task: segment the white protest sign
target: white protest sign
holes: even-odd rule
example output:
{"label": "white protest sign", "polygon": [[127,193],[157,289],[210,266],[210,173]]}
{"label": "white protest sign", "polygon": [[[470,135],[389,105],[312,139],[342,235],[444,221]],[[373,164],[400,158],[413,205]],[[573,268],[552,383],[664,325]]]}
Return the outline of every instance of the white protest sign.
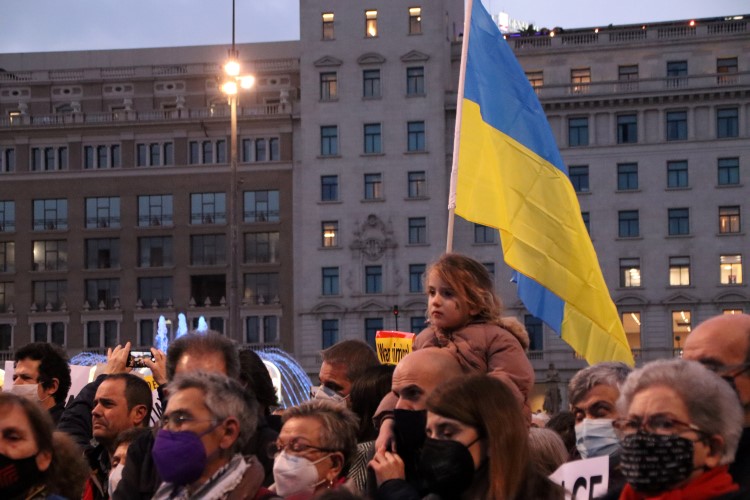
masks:
{"label": "white protest sign", "polygon": [[604,456],[568,462],[559,467],[550,477],[552,481],[562,486],[565,490],[566,500],[591,500],[605,494],[608,490],[609,476],[609,456]]}

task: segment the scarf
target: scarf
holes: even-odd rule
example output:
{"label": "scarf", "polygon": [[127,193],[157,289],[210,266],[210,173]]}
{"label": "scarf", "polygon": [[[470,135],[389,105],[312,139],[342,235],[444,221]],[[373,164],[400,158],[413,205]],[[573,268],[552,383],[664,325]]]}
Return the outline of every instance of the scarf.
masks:
{"label": "scarf", "polygon": [[731,476],[728,472],[728,465],[716,467],[694,479],[680,488],[673,489],[654,496],[647,496],[637,492],[628,484],[624,488],[618,500],[708,500],[724,494],[739,490],[739,486],[734,482]]}
{"label": "scarf", "polygon": [[239,485],[243,478],[243,476],[249,466],[241,454],[236,454],[231,460],[217,471],[214,474],[207,482],[202,485],[191,495],[186,486],[177,486],[166,482],[161,485],[154,495],[153,499],[162,500],[185,500],[198,498],[215,500],[227,498],[232,491]]}

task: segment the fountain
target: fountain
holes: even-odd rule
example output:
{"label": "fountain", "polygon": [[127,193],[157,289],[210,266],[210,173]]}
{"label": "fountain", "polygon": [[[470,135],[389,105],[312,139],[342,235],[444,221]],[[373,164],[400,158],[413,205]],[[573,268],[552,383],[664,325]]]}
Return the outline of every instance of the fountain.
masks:
{"label": "fountain", "polygon": [[177,331],[175,335],[175,339],[183,336],[188,333],[188,329],[186,317],[184,313],[178,313],[178,326]]}
{"label": "fountain", "polygon": [[[293,357],[281,349],[274,347],[259,347],[253,349],[261,358],[265,362],[269,362],[277,368],[280,373],[280,408],[287,408],[291,406],[295,406],[309,399],[310,388],[312,384],[310,379],[301,367]],[[273,378],[274,373],[273,370],[269,370]]]}
{"label": "fountain", "polygon": [[154,347],[166,353],[168,348],[169,343],[169,339],[167,326],[166,321],[163,315],[159,317],[157,329],[157,334],[154,340]]}
{"label": "fountain", "polygon": [[209,330],[208,325],[204,317],[205,316],[200,316],[198,321],[198,325],[195,331],[199,333],[205,334],[208,330]]}

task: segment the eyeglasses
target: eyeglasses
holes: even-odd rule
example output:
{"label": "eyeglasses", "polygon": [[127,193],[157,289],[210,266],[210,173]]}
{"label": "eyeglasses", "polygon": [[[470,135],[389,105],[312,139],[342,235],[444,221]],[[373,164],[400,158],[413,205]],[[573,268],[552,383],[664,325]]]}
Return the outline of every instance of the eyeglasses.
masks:
{"label": "eyeglasses", "polygon": [[740,363],[742,364],[730,365],[724,365],[713,363],[701,363],[707,368],[724,378],[734,378],[750,370],[750,362]]}
{"label": "eyeglasses", "polygon": [[295,438],[285,444],[279,441],[269,444],[267,452],[270,458],[274,458],[283,451],[287,450],[297,454],[301,454],[311,450],[322,452],[332,453],[340,450],[338,450],[311,445],[303,442],[299,438]]}
{"label": "eyeglasses", "polygon": [[704,435],[708,434],[695,425],[678,420],[662,414],[653,414],[645,420],[640,418],[624,419],[617,419],[613,421],[613,426],[620,432],[625,435],[633,434],[642,429],[648,432],[656,434],[667,435],[680,434],[685,432],[692,431]]}
{"label": "eyeglasses", "polygon": [[182,413],[176,413],[178,414],[163,415],[161,419],[161,424],[162,428],[169,428],[167,427],[179,428],[183,425],[187,423],[198,422],[208,422],[217,423],[217,418],[207,419],[198,419],[188,414]]}

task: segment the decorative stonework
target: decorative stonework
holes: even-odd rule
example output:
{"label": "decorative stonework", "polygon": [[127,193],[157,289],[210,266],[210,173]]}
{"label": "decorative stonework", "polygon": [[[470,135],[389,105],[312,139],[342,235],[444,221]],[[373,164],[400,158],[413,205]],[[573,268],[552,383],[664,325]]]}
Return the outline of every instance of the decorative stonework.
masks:
{"label": "decorative stonework", "polygon": [[386,250],[390,249],[394,249],[398,246],[393,239],[393,231],[389,224],[387,225],[376,215],[370,213],[365,222],[358,226],[354,233],[354,240],[350,247],[355,253],[365,257],[368,261],[376,261],[382,258]]}

